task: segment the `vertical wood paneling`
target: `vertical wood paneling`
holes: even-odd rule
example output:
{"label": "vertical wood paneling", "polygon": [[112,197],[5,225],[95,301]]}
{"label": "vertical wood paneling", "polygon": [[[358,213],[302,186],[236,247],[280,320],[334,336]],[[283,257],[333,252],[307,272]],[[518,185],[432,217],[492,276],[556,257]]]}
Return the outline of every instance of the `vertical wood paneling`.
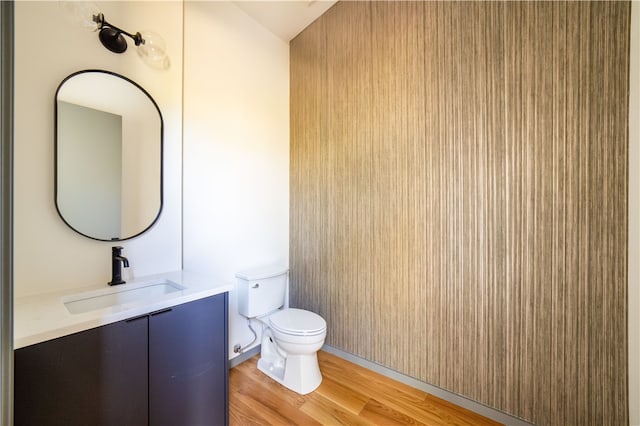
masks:
{"label": "vertical wood paneling", "polygon": [[[334,150],[332,161],[335,183],[329,204],[335,220],[329,236],[333,241],[333,251],[330,259],[332,274],[324,285],[324,291],[329,290],[331,296],[330,313],[337,322],[328,324],[328,331],[337,337],[345,351],[362,354],[367,358],[371,357],[374,346],[371,341],[372,331],[371,322],[374,310],[372,284],[372,246],[373,242],[372,225],[372,141],[371,100],[372,84],[370,8],[368,3],[344,2],[338,4],[325,15],[328,89],[326,93],[329,109],[325,119],[329,125],[323,142],[331,145]],[[351,339],[352,334],[358,334],[358,339]]]}
{"label": "vertical wood paneling", "polygon": [[[487,16],[483,29],[484,38],[481,42],[486,50],[486,73],[481,77],[486,83],[484,92],[480,94],[480,103],[485,102],[487,110],[485,134],[485,150],[480,159],[476,179],[483,179],[487,182],[481,194],[487,200],[484,206],[486,213],[478,218],[479,226],[483,231],[479,238],[487,240],[485,256],[478,261],[485,270],[486,285],[480,290],[487,293],[488,300],[485,307],[480,308],[482,324],[486,338],[484,350],[480,358],[483,363],[480,367],[487,370],[481,383],[494,383],[491,387],[480,385],[480,389],[485,389],[481,398],[491,406],[504,407],[509,400],[507,382],[508,362],[504,359],[509,353],[507,349],[507,336],[512,322],[506,296],[508,279],[509,263],[505,261],[510,253],[508,246],[508,227],[504,226],[508,221],[511,213],[508,209],[509,194],[507,186],[510,171],[507,166],[507,141],[504,127],[506,111],[505,104],[506,53],[503,32],[506,22],[509,18],[505,13],[505,3],[487,3],[485,12]],[[486,159],[486,165],[482,166],[482,159]],[[503,259],[496,263],[495,259]]]}
{"label": "vertical wood paneling", "polygon": [[629,4],[614,2],[340,2],[291,42],[291,304],[320,312],[329,324],[327,343],[539,424],[627,424],[626,277],[627,112]]}
{"label": "vertical wood paneling", "polygon": [[[424,77],[423,3],[419,2],[405,4],[390,2],[371,2],[372,37],[373,58],[372,102],[371,107],[373,123],[371,138],[377,142],[372,147],[371,201],[376,208],[371,209],[373,243],[371,288],[376,289],[373,293],[374,310],[371,318],[377,341],[394,341],[394,351],[383,345],[375,345],[372,359],[377,362],[390,363],[405,371],[423,371],[423,358],[406,356],[415,346],[414,335],[426,335],[426,322],[414,320],[425,317],[425,286],[416,286],[414,282],[425,282],[424,261],[412,254],[425,252],[425,180],[426,175],[424,129],[425,112]],[[398,333],[398,329],[410,330],[414,333]]]}
{"label": "vertical wood paneling", "polygon": [[538,414],[546,424],[551,423],[551,413],[554,414],[553,421],[558,424],[568,424],[566,420],[567,394],[565,390],[566,382],[565,361],[563,357],[566,353],[565,329],[568,317],[565,289],[567,264],[565,249],[567,243],[566,234],[567,227],[566,218],[567,207],[565,203],[567,162],[566,148],[567,96],[566,60],[567,52],[567,32],[556,30],[566,26],[567,12],[565,3],[556,3],[552,18],[553,43],[552,50],[557,58],[553,61],[550,77],[552,86],[552,99],[553,123],[551,127],[552,173],[550,182],[552,214],[551,257],[553,261],[550,266],[551,282],[549,307],[550,311],[549,319],[557,323],[551,323],[550,339],[542,343],[548,343],[550,351],[548,409],[547,413]]}
{"label": "vertical wood paneling", "polygon": [[[441,379],[440,374],[442,370],[438,364],[438,360],[445,342],[439,328],[443,321],[442,311],[440,303],[443,299],[440,262],[441,250],[439,243],[442,227],[439,220],[442,203],[438,196],[440,185],[439,175],[435,173],[439,148],[438,144],[426,142],[436,140],[440,131],[439,110],[440,105],[437,101],[441,85],[435,83],[441,81],[441,73],[439,67],[442,44],[439,40],[440,36],[439,31],[424,31],[424,64],[425,98],[424,103],[425,113],[425,165],[427,170],[425,202],[426,236],[425,252],[423,256],[418,253],[413,254],[416,258],[424,260],[426,276],[424,283],[426,291],[425,298],[420,301],[424,305],[425,315],[423,319],[426,329],[426,333],[420,337],[430,344],[422,344],[422,376],[429,383],[439,383]],[[441,18],[441,4],[434,2],[424,2],[424,28],[437,28]],[[425,84],[432,81],[435,84]]]}
{"label": "vertical wood paneling", "polygon": [[580,343],[582,339],[579,333],[579,323],[578,308],[580,301],[578,289],[586,283],[585,265],[580,265],[580,215],[584,213],[584,206],[580,206],[579,174],[583,168],[579,160],[579,149],[580,141],[585,139],[585,135],[579,133],[584,124],[579,120],[579,97],[581,93],[580,86],[581,59],[585,50],[580,45],[582,38],[580,31],[580,25],[589,25],[588,17],[584,15],[585,9],[576,4],[567,3],[567,52],[573,52],[566,55],[566,81],[575,83],[566,85],[566,134],[565,149],[567,160],[564,176],[565,192],[564,202],[566,207],[565,213],[566,221],[565,272],[564,276],[565,290],[565,333],[567,345],[562,352],[565,371],[564,382],[559,383],[559,388],[565,390],[567,401],[577,401],[573,404],[568,403],[564,411],[564,420],[569,424],[577,424],[579,412],[584,411],[585,395],[579,395],[580,386],[579,377],[586,368],[582,360]]}
{"label": "vertical wood paneling", "polygon": [[[334,217],[329,207],[335,182],[332,171],[334,167],[333,144],[318,142],[325,141],[328,125],[326,118],[329,110],[326,94],[327,90],[326,57],[326,33],[324,20],[320,19],[306,29],[296,40],[306,47],[296,55],[290,55],[290,102],[296,107],[291,109],[290,132],[292,141],[296,141],[295,148],[291,150],[290,173],[296,179],[291,179],[290,188],[291,194],[296,194],[296,215],[291,215],[290,222],[291,229],[295,229],[297,235],[322,236],[290,250],[290,263],[298,266],[291,269],[290,282],[323,283],[329,282],[333,252],[331,233],[334,225]],[[303,289],[298,286],[290,285],[291,304],[295,306],[302,303],[325,317],[329,317],[329,308],[331,299],[327,297],[326,289],[319,285],[308,286]]]}

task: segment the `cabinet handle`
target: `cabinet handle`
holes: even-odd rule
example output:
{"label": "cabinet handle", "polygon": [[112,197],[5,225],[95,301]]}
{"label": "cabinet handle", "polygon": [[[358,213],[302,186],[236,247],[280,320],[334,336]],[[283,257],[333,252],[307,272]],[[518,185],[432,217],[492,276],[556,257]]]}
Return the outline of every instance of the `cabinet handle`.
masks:
{"label": "cabinet handle", "polygon": [[166,313],[172,311],[172,308],[167,308],[165,309],[164,309],[154,312],[149,315],[154,316]]}
{"label": "cabinet handle", "polygon": [[146,313],[145,315],[141,315],[136,317],[130,318],[125,320],[125,322],[129,323],[132,322],[142,319],[146,318],[147,317]]}

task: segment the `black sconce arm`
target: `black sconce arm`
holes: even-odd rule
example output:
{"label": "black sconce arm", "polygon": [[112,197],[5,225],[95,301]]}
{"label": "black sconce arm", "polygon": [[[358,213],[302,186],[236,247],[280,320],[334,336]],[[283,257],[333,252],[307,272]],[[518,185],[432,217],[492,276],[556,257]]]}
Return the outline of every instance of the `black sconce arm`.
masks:
{"label": "black sconce arm", "polygon": [[131,38],[134,42],[136,46],[146,43],[145,42],[140,32],[132,34],[109,23],[105,20],[103,12],[93,16],[93,21],[98,23],[99,37],[103,45],[109,50],[115,53],[122,53],[127,50],[127,45],[126,41],[122,35],[123,34]]}

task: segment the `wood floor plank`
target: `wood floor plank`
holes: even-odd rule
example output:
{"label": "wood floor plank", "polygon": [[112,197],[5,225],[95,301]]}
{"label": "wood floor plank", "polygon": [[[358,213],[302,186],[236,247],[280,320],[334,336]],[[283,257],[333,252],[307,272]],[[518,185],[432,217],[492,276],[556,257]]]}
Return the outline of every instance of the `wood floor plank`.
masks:
{"label": "wood floor plank", "polygon": [[[392,379],[378,374],[375,381],[385,388],[392,388],[401,392],[418,400],[423,400],[426,394],[425,392],[418,389]],[[330,353],[323,351],[318,351],[318,357],[319,361],[323,367],[335,366],[340,370],[344,371],[344,364],[346,361]],[[373,372],[372,371],[353,363],[349,363],[349,372],[355,372],[366,377]]]}
{"label": "wood floor plank", "polygon": [[234,385],[230,390],[230,398],[237,398],[245,404],[253,408],[253,410],[261,413],[261,417],[265,419],[270,424],[310,425],[318,425],[320,424],[300,410],[300,406],[295,399],[287,398],[285,392],[274,393],[266,386],[255,380],[246,380],[240,384]]}
{"label": "wood floor plank", "polygon": [[321,423],[325,425],[369,426],[375,424],[365,419],[353,414],[318,394],[312,394],[305,404],[300,409]]}
{"label": "wood floor plank", "polygon": [[441,424],[465,426],[494,425],[501,424],[485,418],[461,407],[456,407],[456,409],[451,409],[443,404],[435,403],[432,399],[428,398],[414,407],[403,406],[401,410],[409,415],[426,422],[430,418],[436,417]]}
{"label": "wood floor plank", "polygon": [[449,426],[494,425],[498,423],[451,403],[330,354],[321,351],[318,355],[323,381],[318,390],[306,395],[300,395],[280,385],[257,369],[258,355],[232,369],[229,374],[230,390],[230,426],[256,425],[319,425],[410,425]]}
{"label": "wood floor plank", "polygon": [[248,426],[268,424],[266,419],[261,416],[260,413],[244,403],[241,398],[239,398],[237,394],[230,392],[229,401],[229,415],[230,425],[244,425]]}
{"label": "wood floor plank", "polygon": [[340,383],[344,386],[351,388],[355,392],[360,392],[371,398],[391,398],[405,400],[411,403],[417,403],[425,400],[426,393],[416,389],[411,388],[407,386],[410,390],[394,386],[381,376],[357,366],[351,369],[345,375],[345,368],[339,363],[343,362],[336,357],[329,359],[325,357],[322,361],[321,371],[326,375],[330,377],[339,377]]}
{"label": "wood floor plank", "polygon": [[392,409],[384,404],[372,399],[368,401],[368,402],[359,415],[364,418],[378,425],[387,425],[389,426],[396,425],[400,426],[405,425],[425,425],[424,423],[420,422],[413,418]]}
{"label": "wood floor plank", "polygon": [[264,404],[261,395],[257,394],[248,395],[247,393],[236,392],[231,395],[241,404],[248,408],[254,413],[259,413],[261,424],[282,425],[294,425],[296,424],[282,413],[269,404]]}
{"label": "wood floor plank", "polygon": [[425,407],[439,407],[436,409],[450,412],[449,415],[459,418],[468,424],[479,426],[492,426],[499,425],[499,423],[464,408],[430,394],[427,394],[424,403]]}
{"label": "wood floor plank", "polygon": [[322,382],[318,389],[315,392],[323,397],[356,415],[360,413],[369,400],[369,398],[359,393],[355,392],[349,388],[328,377],[324,377]]}

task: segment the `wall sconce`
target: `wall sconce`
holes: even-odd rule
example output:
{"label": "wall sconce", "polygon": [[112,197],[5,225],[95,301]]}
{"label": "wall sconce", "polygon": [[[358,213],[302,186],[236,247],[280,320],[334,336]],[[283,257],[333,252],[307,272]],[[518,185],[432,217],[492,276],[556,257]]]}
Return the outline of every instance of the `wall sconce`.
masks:
{"label": "wall sconce", "polygon": [[136,50],[141,59],[148,65],[157,69],[168,69],[170,65],[170,61],[166,49],[166,45],[162,37],[154,32],[148,31],[137,32],[132,34],[106,21],[104,14],[100,11],[95,3],[82,1],[61,1],[63,7],[70,15],[75,22],[81,26],[90,30],[99,32],[98,36],[103,46],[112,52],[120,54],[125,52],[128,46],[125,36],[131,38],[136,46]]}

